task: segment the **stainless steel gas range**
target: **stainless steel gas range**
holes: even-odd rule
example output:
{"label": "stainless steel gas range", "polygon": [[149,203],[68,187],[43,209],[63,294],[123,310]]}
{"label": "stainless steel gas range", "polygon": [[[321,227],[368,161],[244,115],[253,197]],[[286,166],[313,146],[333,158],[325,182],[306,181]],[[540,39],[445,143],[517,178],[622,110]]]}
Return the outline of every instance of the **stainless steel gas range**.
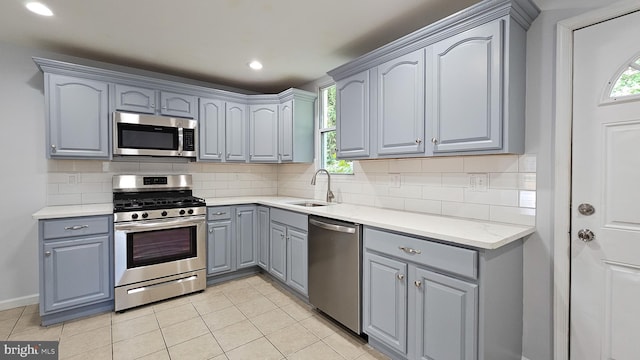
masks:
{"label": "stainless steel gas range", "polygon": [[132,175],[115,175],[113,179],[113,189],[114,207],[115,310],[120,311],[133,307],[205,289],[206,285],[206,207],[205,200],[192,196],[192,175],[172,175],[154,176]]}

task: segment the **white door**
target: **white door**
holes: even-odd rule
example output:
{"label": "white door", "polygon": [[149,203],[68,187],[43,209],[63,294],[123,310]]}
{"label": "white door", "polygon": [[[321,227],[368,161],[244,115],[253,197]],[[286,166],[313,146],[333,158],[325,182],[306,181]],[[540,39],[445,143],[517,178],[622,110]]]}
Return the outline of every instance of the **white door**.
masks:
{"label": "white door", "polygon": [[[573,360],[608,359],[623,360],[640,359],[640,98],[632,96],[609,97],[612,84],[624,69],[633,74],[634,64],[640,55],[640,11],[574,31],[573,125],[571,231],[571,284],[570,353]],[[596,235],[593,240],[586,242],[579,239],[580,229],[588,229]],[[596,211],[588,216],[579,211],[580,204],[591,204]]]}

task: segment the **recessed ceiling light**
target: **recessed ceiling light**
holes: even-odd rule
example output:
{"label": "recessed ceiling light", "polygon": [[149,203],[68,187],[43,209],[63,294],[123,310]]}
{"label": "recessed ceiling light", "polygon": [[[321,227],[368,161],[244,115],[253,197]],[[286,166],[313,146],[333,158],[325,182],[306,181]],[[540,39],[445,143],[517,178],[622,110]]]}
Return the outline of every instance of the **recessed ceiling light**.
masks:
{"label": "recessed ceiling light", "polygon": [[26,4],[27,9],[39,15],[46,16],[52,16],[53,12],[45,5],[41,3],[37,2],[30,2]]}
{"label": "recessed ceiling light", "polygon": [[254,70],[259,70],[263,68],[263,64],[256,60],[249,62],[249,67]]}

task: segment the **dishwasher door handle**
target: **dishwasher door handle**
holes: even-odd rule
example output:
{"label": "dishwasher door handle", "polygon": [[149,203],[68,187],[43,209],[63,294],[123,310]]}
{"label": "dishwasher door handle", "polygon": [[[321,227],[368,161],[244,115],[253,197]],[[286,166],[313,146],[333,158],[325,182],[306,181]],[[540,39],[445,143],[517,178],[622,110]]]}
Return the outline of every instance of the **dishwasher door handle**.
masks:
{"label": "dishwasher door handle", "polygon": [[332,223],[327,223],[315,220],[316,219],[309,219],[309,223],[318,227],[328,230],[339,232],[348,233],[352,234],[356,232],[356,228],[347,226],[331,224]]}

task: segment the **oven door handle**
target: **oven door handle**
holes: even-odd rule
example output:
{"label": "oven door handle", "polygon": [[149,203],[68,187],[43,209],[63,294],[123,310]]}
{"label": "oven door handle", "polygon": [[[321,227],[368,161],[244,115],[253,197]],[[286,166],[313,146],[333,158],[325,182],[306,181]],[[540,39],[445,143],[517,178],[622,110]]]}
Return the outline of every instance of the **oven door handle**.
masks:
{"label": "oven door handle", "polygon": [[186,218],[181,218],[159,219],[139,221],[134,221],[118,223],[114,223],[114,230],[119,231],[138,232],[162,229],[175,228],[197,225],[204,225],[205,221],[205,215],[199,215]]}

